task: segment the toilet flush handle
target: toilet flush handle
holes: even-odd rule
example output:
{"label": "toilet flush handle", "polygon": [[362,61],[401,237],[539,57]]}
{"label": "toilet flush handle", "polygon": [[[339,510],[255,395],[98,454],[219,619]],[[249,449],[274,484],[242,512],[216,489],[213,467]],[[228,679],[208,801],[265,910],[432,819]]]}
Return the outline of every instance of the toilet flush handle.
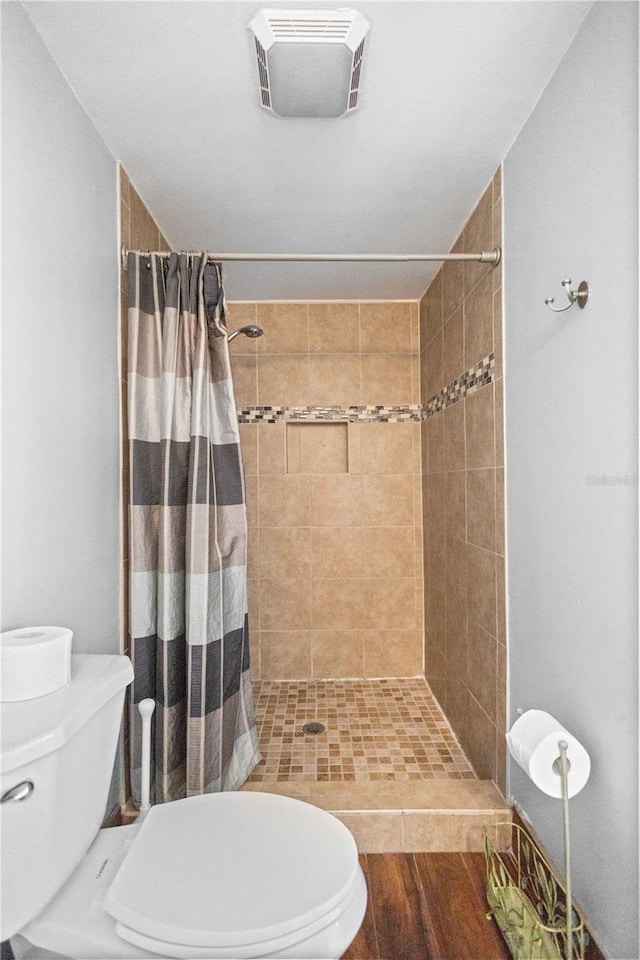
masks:
{"label": "toilet flush handle", "polygon": [[34,790],[34,783],[30,780],[25,780],[4,792],[0,798],[0,804],[22,801],[28,798]]}

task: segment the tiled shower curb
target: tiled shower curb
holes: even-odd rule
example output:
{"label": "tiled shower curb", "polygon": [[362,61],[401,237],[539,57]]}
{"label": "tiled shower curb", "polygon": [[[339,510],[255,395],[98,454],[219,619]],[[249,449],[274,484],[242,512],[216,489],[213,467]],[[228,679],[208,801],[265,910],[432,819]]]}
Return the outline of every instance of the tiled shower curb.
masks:
{"label": "tiled shower curb", "polygon": [[314,782],[268,781],[245,783],[241,790],[256,790],[288,796],[308,802],[332,813],[346,825],[354,836],[360,853],[415,852],[482,852],[485,830],[496,848],[502,851],[510,848],[512,809],[491,781],[400,781],[381,783],[377,781],[360,781],[347,785],[341,782],[319,783]]}

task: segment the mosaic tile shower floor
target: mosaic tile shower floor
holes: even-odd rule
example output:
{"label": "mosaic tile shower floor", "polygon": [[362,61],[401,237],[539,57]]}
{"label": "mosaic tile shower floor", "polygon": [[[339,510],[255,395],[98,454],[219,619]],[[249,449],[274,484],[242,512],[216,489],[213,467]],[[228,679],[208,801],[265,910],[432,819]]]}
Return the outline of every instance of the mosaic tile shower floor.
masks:
{"label": "mosaic tile shower floor", "polygon": [[[475,779],[475,774],[424,679],[405,679],[322,681],[254,681],[253,688],[259,743],[262,759],[250,778],[250,782],[277,781],[347,781]],[[315,721],[325,725],[325,732],[313,735],[303,733],[304,724]]]}

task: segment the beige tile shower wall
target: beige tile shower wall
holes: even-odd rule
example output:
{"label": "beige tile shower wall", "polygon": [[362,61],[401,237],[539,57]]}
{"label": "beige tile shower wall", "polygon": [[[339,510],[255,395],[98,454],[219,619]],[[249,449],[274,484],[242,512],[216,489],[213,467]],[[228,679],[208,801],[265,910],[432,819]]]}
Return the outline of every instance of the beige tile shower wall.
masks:
{"label": "beige tile shower wall", "polygon": [[[495,379],[422,423],[425,593],[425,674],[480,778],[494,780],[505,790],[506,664],[504,557],[504,476],[502,348],[502,269],[474,262],[444,264],[420,302],[421,364],[421,398],[424,402],[487,355],[495,353]],[[499,169],[451,250],[470,253],[502,245],[502,207],[501,174]]]}
{"label": "beige tile shower wall", "polygon": [[[420,423],[270,423],[240,424],[246,476],[249,524],[249,575],[252,669],[254,676],[269,679],[347,678],[413,676],[423,674],[423,609]],[[257,322],[265,333],[258,341],[237,337],[231,347],[237,406],[270,405],[300,406],[419,403],[419,339],[417,302],[229,303],[229,329]]]}

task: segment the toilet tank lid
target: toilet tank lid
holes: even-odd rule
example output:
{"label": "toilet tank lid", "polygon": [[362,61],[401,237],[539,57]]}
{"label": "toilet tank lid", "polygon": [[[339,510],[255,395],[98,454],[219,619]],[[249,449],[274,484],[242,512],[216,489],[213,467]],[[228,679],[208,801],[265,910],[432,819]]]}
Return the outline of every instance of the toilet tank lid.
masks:
{"label": "toilet tank lid", "polygon": [[71,658],[71,678],[69,683],[50,694],[29,701],[3,702],[0,706],[0,774],[10,772],[61,747],[109,700],[124,689],[133,680],[133,667],[128,657],[119,655],[73,654]]}

